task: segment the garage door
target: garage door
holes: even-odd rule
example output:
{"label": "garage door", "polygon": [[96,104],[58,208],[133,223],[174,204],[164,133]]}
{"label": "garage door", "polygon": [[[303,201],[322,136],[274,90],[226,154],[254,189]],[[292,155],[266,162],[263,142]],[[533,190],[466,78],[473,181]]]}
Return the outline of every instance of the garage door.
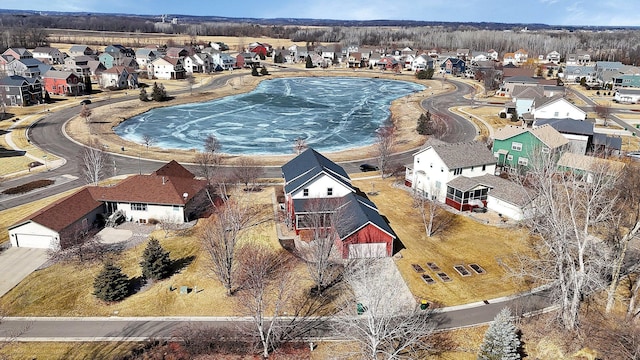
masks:
{"label": "garage door", "polygon": [[386,257],[387,253],[386,249],[387,245],[386,243],[369,243],[365,244],[349,244],[349,258],[375,258]]}
{"label": "garage door", "polygon": [[16,234],[17,242],[17,247],[40,248],[51,248],[52,246],[53,237],[51,236],[40,235],[28,234]]}

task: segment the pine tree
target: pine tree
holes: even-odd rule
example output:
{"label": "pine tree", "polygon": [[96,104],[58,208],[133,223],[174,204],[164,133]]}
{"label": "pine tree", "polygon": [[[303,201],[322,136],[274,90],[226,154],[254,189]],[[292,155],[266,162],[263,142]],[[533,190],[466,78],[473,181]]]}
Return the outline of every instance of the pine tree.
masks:
{"label": "pine tree", "polygon": [[259,76],[259,73],[256,66],[252,66],[252,76]]}
{"label": "pine tree", "polygon": [[504,308],[496,316],[493,323],[489,327],[486,333],[478,355],[478,360],[517,360],[522,358],[519,352],[521,344],[519,337],[516,332],[516,328],[511,319],[511,313],[508,308]]}
{"label": "pine tree", "polygon": [[307,55],[306,59],[305,68],[314,68],[313,62],[310,56],[311,55]]}
{"label": "pine tree", "polygon": [[151,238],[143,253],[143,260],[140,264],[142,268],[142,273],[144,277],[148,279],[159,280],[167,277],[170,273],[171,261],[168,252],[165,251],[156,238]]}
{"label": "pine tree", "polygon": [[139,99],[144,102],[149,101],[148,95],[145,89],[143,88],[140,89]]}
{"label": "pine tree", "polygon": [[84,79],[85,91],[86,94],[91,94],[92,92],[92,84],[91,79],[89,75],[86,75]]}
{"label": "pine tree", "polygon": [[269,75],[269,73],[266,67],[264,66],[263,65],[260,71],[260,74],[264,76]]}
{"label": "pine tree", "polygon": [[47,103],[50,103],[51,102],[51,98],[49,93],[47,92],[49,91],[45,91],[44,97],[44,101]]}
{"label": "pine tree", "polygon": [[416,130],[418,134],[423,135],[428,135],[428,124],[430,116],[430,115],[427,111],[427,114],[422,113],[419,118],[417,122],[417,125]]}
{"label": "pine tree", "polygon": [[157,102],[164,101],[166,98],[166,92],[163,85],[162,84],[158,85],[155,81],[154,83],[151,96],[151,97],[153,101],[159,101]]}
{"label": "pine tree", "polygon": [[94,281],[94,291],[93,295],[102,300],[108,302],[119,301],[125,298],[129,293],[129,280],[119,267],[111,263],[106,263],[102,271],[97,276]]}

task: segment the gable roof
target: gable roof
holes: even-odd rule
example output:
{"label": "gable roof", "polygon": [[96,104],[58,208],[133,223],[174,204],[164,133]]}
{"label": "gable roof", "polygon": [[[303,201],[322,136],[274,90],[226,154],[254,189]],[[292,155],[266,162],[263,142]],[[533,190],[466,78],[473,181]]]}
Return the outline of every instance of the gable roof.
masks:
{"label": "gable roof", "polygon": [[184,205],[207,185],[206,180],[201,180],[195,179],[192,173],[191,173],[175,161],[171,161],[156,171],[148,175],[136,175],[126,179],[112,187],[99,187],[100,190],[95,192],[97,199],[104,201],[136,202],[143,203],[169,205]]}
{"label": "gable roof", "polygon": [[496,163],[496,159],[486,145],[480,142],[474,141],[469,142],[451,143],[438,142],[430,144],[428,147],[414,154],[414,156],[431,148],[435,151],[449,169],[462,168],[474,166],[478,166]]}
{"label": "gable roof", "polygon": [[78,77],[77,75],[70,71],[64,71],[50,70],[48,71],[42,75],[42,78],[51,78],[62,79],[66,79],[72,76]]}
{"label": "gable roof", "polygon": [[8,76],[1,78],[0,79],[0,85],[7,86],[23,86],[25,83],[30,84],[34,84],[39,81],[38,79],[34,78],[25,77],[17,75],[11,75],[13,76]]}
{"label": "gable roof", "polygon": [[557,131],[551,126],[547,124],[534,129],[530,129],[529,132],[535,136],[543,143],[547,146],[552,149],[568,144],[568,140]]}
{"label": "gable roof", "polygon": [[97,208],[103,206],[102,202],[96,200],[92,194],[92,188],[87,187],[59,200],[34,213],[10,226],[9,230],[30,221],[37,223],[54,231],[59,232],[63,230]]}
{"label": "gable roof", "polygon": [[559,94],[552,97],[546,97],[538,98],[534,101],[535,109],[534,111],[537,111],[545,107],[551,106],[553,104],[557,103],[562,102],[568,105],[581,113],[586,115],[586,112],[576,106],[564,98],[562,94]]}
{"label": "gable roof", "polygon": [[522,99],[535,99],[536,97],[540,97],[544,96],[544,88],[541,86],[531,86],[515,85],[511,94],[511,98]]}
{"label": "gable roof", "polygon": [[351,183],[348,175],[343,168],[322,155],[311,148],[309,148],[282,166],[282,173],[285,180],[285,192],[289,194],[322,173],[332,177],[336,180],[351,188]]}
{"label": "gable roof", "polygon": [[372,224],[395,239],[396,235],[389,225],[380,214],[374,203],[367,199],[353,193],[349,193],[341,199],[345,202],[336,210],[341,214],[346,214],[346,216],[339,216],[340,220],[335,225],[335,230],[342,241],[367,225]]}
{"label": "gable roof", "polygon": [[470,177],[460,176],[448,182],[447,185],[461,191],[468,191],[480,186],[484,186],[489,188],[488,195],[516,206],[522,207],[531,202],[532,193],[525,188],[511,181],[489,174],[485,174],[477,177]]}
{"label": "gable roof", "polygon": [[495,131],[493,136],[495,140],[506,140],[513,137],[521,134],[527,132],[526,128],[520,126],[510,125],[506,125],[505,127],[499,128]]}

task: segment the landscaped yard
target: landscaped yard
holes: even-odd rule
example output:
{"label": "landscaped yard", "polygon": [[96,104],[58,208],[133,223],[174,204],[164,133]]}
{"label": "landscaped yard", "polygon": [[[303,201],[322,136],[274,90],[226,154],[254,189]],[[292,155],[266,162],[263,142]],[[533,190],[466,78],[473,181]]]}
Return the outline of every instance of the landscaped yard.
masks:
{"label": "landscaped yard", "polygon": [[[466,216],[457,216],[453,225],[447,230],[429,238],[425,235],[424,227],[418,210],[412,207],[412,200],[409,192],[402,186],[394,186],[391,179],[354,180],[354,185],[366,192],[374,185],[379,194],[369,197],[378,207],[382,215],[386,216],[405,248],[399,251],[403,258],[396,260],[396,264],[416,299],[425,299],[447,306],[456,305],[509,295],[528,289],[522,281],[510,275],[499,263],[511,263],[515,254],[528,252],[528,235],[525,230],[517,228],[501,228],[482,224]],[[462,277],[454,269],[454,265],[463,264],[469,269],[468,265],[474,263],[479,264],[487,273],[480,276],[471,271],[473,275]],[[427,267],[426,262],[435,262],[453,281],[444,283]],[[422,279],[420,274],[413,269],[412,264],[419,264],[436,282],[428,286]]]}

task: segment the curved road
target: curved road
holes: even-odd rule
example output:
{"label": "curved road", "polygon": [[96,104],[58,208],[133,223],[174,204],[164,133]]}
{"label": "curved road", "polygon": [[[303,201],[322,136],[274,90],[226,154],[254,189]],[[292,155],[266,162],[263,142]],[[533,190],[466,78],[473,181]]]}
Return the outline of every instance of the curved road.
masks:
{"label": "curved road", "polygon": [[[40,179],[52,179],[57,182],[53,185],[44,189],[16,196],[0,195],[0,210],[4,210],[85,185],[79,166],[78,157],[83,151],[84,146],[68,140],[63,133],[63,126],[66,121],[79,113],[80,105],[63,109],[46,115],[29,129],[28,135],[31,142],[46,151],[68,161],[62,166],[49,171],[39,173],[4,182],[1,188],[9,188]],[[463,96],[473,91],[470,86],[460,82],[453,82],[456,87],[455,91],[424,99],[421,105],[433,113],[446,114],[445,132],[441,139],[448,142],[468,141],[474,139],[476,131],[473,125],[465,118],[448,112],[448,108],[455,105],[465,104],[470,101]],[[150,160],[138,158],[136,151],[130,154],[119,152],[114,152],[111,148],[111,155],[115,161],[116,175],[143,173],[149,173],[160,167],[165,161]],[[241,74],[229,74],[215,77],[210,83],[199,89],[210,90],[224,86],[228,80]],[[412,151],[395,154],[390,159],[392,163],[408,164],[413,162]],[[360,160],[339,163],[349,173],[359,172],[359,165],[364,161],[375,161],[372,159],[360,159]],[[105,100],[98,100],[94,103],[99,106],[107,106],[113,103],[125,100],[135,99],[137,95]],[[279,166],[266,166],[265,171],[265,176],[271,178],[281,178],[281,171]],[[195,166],[185,165],[192,172],[196,171]]]}

